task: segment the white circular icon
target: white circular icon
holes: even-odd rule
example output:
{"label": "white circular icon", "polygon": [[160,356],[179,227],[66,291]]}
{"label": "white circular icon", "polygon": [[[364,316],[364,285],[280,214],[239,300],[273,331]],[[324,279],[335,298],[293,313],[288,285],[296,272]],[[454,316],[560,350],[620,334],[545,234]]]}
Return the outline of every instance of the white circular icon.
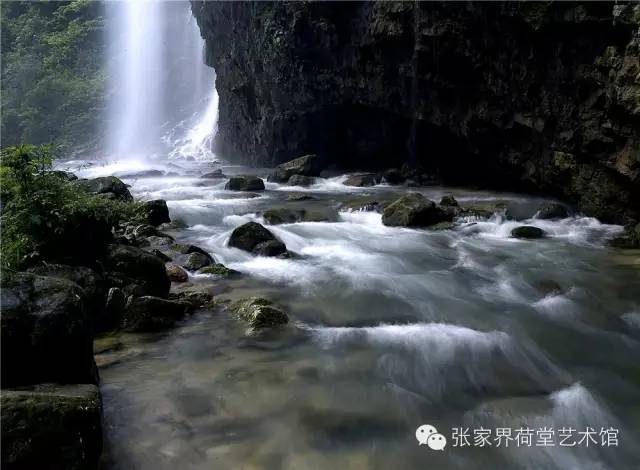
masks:
{"label": "white circular icon", "polygon": [[446,439],[443,434],[435,433],[429,436],[427,444],[431,450],[436,450],[443,451],[446,445]]}
{"label": "white circular icon", "polygon": [[415,434],[416,438],[420,445],[428,444],[428,440],[431,435],[437,433],[437,429],[433,426],[425,424],[418,427]]}

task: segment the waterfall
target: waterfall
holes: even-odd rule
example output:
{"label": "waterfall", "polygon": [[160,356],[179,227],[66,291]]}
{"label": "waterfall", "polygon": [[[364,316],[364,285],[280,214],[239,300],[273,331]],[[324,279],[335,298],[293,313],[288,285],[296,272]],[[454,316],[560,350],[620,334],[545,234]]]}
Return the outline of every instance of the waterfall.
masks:
{"label": "waterfall", "polygon": [[164,2],[157,0],[129,0],[122,2],[107,2],[107,14],[110,19],[109,35],[111,47],[109,70],[110,89],[108,103],[109,125],[107,146],[110,156],[120,159],[136,159],[154,157],[212,159],[211,147],[217,123],[218,99],[215,87],[215,71],[204,64],[204,43],[188,2]]}

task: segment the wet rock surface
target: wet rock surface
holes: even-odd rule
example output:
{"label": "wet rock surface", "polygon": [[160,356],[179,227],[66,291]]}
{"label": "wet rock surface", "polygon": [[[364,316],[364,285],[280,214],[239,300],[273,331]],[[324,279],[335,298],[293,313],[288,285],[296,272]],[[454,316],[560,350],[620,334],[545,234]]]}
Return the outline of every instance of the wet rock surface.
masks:
{"label": "wet rock surface", "polygon": [[229,179],[224,188],[228,190],[243,191],[259,191],[265,189],[264,183],[262,179],[254,176],[234,176]]}
{"label": "wet rock surface", "polygon": [[229,306],[229,310],[239,318],[245,321],[253,328],[262,328],[271,327],[288,323],[288,317],[283,311],[274,306],[272,302],[264,298],[252,297],[237,301]]}
{"label": "wet rock surface", "polygon": [[[505,2],[462,4],[427,2],[355,2],[340,4],[281,2],[259,4],[192,1],[192,8],[207,44],[207,63],[216,69],[220,106],[220,121],[216,144],[221,154],[235,155],[260,166],[273,165],[312,151],[343,168],[377,169],[403,166],[424,167],[424,171],[405,175],[409,184],[425,185],[433,174],[449,184],[482,184],[489,187],[543,192],[564,198],[589,215],[623,224],[640,220],[639,174],[640,136],[637,118],[640,107],[640,41],[637,35],[640,19],[638,4],[551,2],[546,4]],[[282,172],[283,182],[292,175]]]}
{"label": "wet rock surface", "polygon": [[241,249],[245,251],[253,252],[267,256],[274,256],[285,252],[287,247],[280,241],[268,230],[263,226],[255,222],[249,222],[237,228],[231,233],[229,241],[229,246]]}

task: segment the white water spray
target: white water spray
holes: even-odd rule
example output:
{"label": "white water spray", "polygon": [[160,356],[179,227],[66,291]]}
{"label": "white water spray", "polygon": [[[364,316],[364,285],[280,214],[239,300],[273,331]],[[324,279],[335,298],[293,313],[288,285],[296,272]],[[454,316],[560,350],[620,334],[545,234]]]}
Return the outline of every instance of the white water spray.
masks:
{"label": "white water spray", "polygon": [[109,103],[110,124],[108,146],[110,155],[116,159],[137,160],[152,157],[211,159],[215,157],[211,150],[217,124],[218,98],[215,89],[215,72],[205,65],[203,54],[204,43],[187,2],[168,2],[141,0],[130,0],[123,2],[109,2],[107,6],[110,19],[110,36],[112,47],[110,70],[111,89]]}

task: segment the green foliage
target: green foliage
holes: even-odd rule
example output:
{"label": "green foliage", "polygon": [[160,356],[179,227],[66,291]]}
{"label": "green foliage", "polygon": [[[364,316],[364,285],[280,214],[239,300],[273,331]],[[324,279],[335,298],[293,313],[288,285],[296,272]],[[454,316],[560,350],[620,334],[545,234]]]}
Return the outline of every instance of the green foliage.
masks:
{"label": "green foliage", "polygon": [[97,144],[102,134],[105,81],[104,59],[106,48],[104,37],[102,13],[103,7],[101,2],[85,0],[74,0],[65,2],[26,2],[13,1],[0,3],[2,59],[2,117],[1,128],[3,145],[15,145],[22,141],[38,143],[56,141],[68,151],[82,147],[90,147]]}
{"label": "green foliage", "polygon": [[52,145],[23,145],[3,149],[0,158],[0,173],[2,180],[2,211],[0,222],[2,230],[1,247],[3,277],[15,270],[21,269],[38,260],[50,261],[67,259],[93,261],[95,257],[110,241],[112,228],[124,221],[143,221],[145,214],[142,203],[116,201],[88,193],[77,183],[67,180],[58,173],[51,171]]}

